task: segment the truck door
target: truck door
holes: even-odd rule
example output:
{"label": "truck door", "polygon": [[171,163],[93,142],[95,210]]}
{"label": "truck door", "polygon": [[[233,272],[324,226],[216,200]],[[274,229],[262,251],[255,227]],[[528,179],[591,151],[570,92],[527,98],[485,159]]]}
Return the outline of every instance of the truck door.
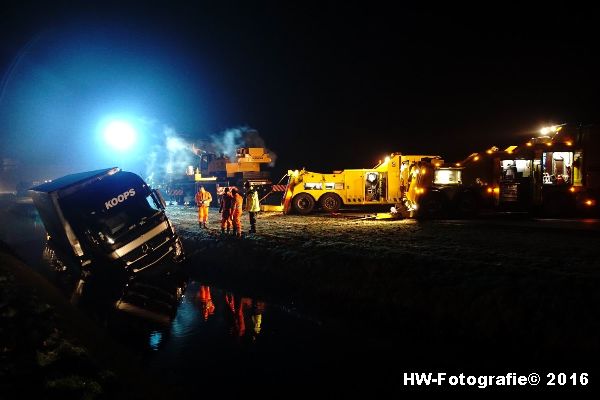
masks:
{"label": "truck door", "polygon": [[365,174],[365,178],[364,189],[365,187],[364,196],[365,202],[379,202],[382,198],[382,193],[383,189],[381,172],[376,171],[366,171]]}

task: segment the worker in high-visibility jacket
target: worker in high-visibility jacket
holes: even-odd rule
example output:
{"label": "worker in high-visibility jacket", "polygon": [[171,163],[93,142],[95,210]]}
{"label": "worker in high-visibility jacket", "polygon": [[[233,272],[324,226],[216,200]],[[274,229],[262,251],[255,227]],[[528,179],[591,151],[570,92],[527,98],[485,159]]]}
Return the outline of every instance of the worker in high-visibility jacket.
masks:
{"label": "worker in high-visibility jacket", "polygon": [[195,200],[198,207],[198,220],[200,227],[206,228],[208,217],[208,213],[210,202],[212,201],[212,197],[211,193],[205,190],[203,186],[200,186],[199,190],[195,197]]}
{"label": "worker in high-visibility jacket", "polygon": [[241,218],[243,206],[243,198],[238,192],[237,188],[233,188],[231,191],[232,195],[231,216],[232,217],[233,229],[237,237],[241,237],[242,233],[242,227]]}
{"label": "worker in high-visibility jacket", "polygon": [[245,186],[247,191],[246,194],[246,208],[245,208],[249,215],[250,228],[249,233],[256,233],[256,218],[257,214],[260,210],[260,206],[259,202],[258,191],[249,183],[251,182],[246,182]]}
{"label": "worker in high-visibility jacket", "polygon": [[231,214],[232,202],[233,200],[230,191],[229,187],[225,187],[224,190],[222,197],[221,195],[219,212],[221,213],[221,230],[222,234],[225,234],[225,229],[227,229],[227,234],[229,234],[232,227],[232,221]]}

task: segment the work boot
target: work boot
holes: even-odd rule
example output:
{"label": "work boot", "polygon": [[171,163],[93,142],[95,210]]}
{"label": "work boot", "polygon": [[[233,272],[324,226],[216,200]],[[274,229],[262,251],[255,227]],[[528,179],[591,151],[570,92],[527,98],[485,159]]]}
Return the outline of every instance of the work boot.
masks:
{"label": "work boot", "polygon": [[203,223],[203,228],[205,228],[206,230],[207,226],[206,223],[207,222]]}
{"label": "work boot", "polygon": [[221,228],[221,234],[224,235],[225,233],[225,228]]}

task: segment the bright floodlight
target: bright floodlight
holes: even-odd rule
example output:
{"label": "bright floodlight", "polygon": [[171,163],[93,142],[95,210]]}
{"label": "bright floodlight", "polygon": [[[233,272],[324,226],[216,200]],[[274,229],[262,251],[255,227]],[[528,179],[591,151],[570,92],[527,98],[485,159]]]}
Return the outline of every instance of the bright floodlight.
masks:
{"label": "bright floodlight", "polygon": [[132,125],[124,121],[111,121],[106,127],[104,131],[104,137],[107,143],[117,150],[126,150],[132,147],[136,140],[136,132]]}
{"label": "bright floodlight", "polygon": [[547,127],[543,127],[540,131],[541,134],[544,135],[548,135],[549,133],[553,133],[557,132],[562,128],[559,126],[549,126]]}

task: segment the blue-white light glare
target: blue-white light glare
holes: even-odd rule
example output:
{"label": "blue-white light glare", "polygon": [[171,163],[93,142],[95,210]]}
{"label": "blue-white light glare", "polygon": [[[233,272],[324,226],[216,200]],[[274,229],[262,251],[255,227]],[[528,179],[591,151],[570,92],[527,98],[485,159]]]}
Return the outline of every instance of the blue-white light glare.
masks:
{"label": "blue-white light glare", "polygon": [[109,145],[118,150],[123,151],[130,149],[136,143],[137,133],[133,126],[127,122],[123,121],[112,121],[104,128],[104,139]]}
{"label": "blue-white light glare", "polygon": [[163,337],[162,333],[159,331],[152,331],[150,335],[149,340],[149,344],[151,349],[155,351],[159,350],[159,347],[162,341]]}

